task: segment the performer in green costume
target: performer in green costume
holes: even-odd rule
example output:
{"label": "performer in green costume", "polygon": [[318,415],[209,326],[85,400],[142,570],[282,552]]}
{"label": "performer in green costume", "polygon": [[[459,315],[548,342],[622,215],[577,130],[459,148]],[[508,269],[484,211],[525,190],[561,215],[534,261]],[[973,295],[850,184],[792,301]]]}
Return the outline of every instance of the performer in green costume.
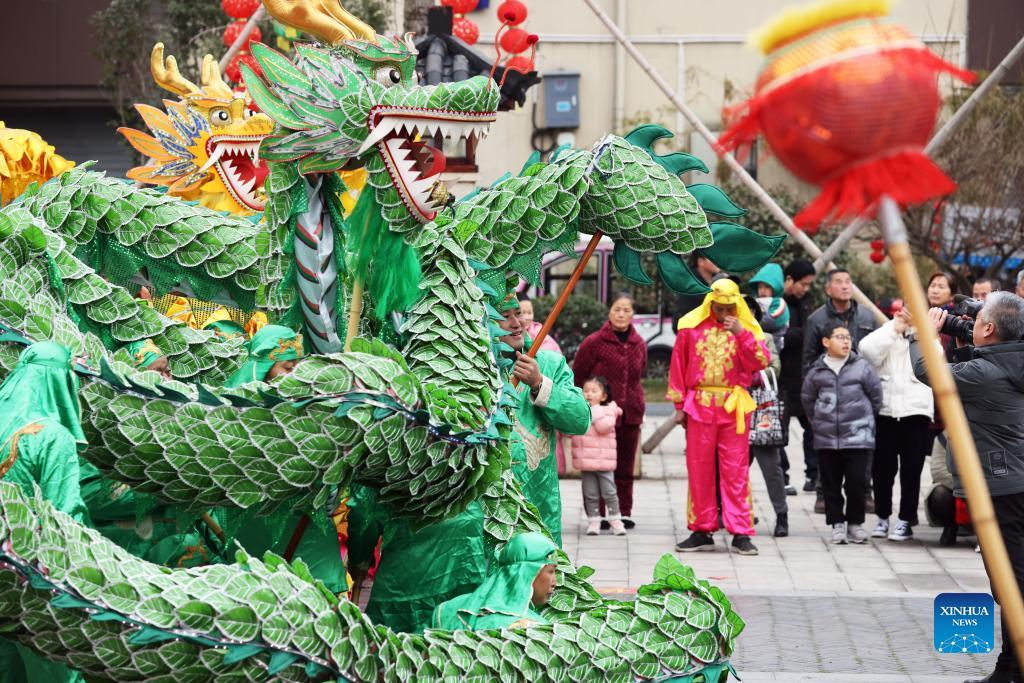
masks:
{"label": "performer in green costume", "polygon": [[[103,477],[94,465],[83,459],[79,461],[81,491],[95,529],[134,555],[154,563],[172,567],[192,567],[223,561],[221,544],[213,538],[211,531],[200,520],[177,519],[174,510],[150,495],[133,491],[126,485],[113,482]],[[150,339],[130,343],[126,348],[136,368],[155,371],[169,377],[170,371],[166,356]]]}
{"label": "performer in green costume", "polygon": [[[0,387],[0,478],[20,485],[29,496],[35,496],[34,487],[38,486],[42,496],[78,522],[88,523],[88,513],[80,491],[78,448],[86,443],[80,423],[77,379],[71,368],[71,352],[55,342],[38,342],[21,352],[18,363]],[[0,683],[58,683],[83,681],[82,676],[64,665],[40,658],[22,645],[0,638]]]}
{"label": "performer in green costume", "polygon": [[486,567],[482,510],[478,502],[473,502],[461,513],[439,523],[413,530],[407,521],[392,519],[385,508],[376,499],[376,491],[353,485],[349,502],[348,533],[348,567],[357,585],[369,566],[378,538],[382,538],[380,558],[366,612],[375,623],[388,626],[397,631],[418,633],[431,626],[431,615],[441,602],[470,591],[484,579]]}
{"label": "performer in green costume", "polygon": [[[266,325],[257,332],[248,343],[249,354],[247,360],[225,384],[225,388],[235,388],[254,381],[267,381],[289,373],[303,356],[302,336],[291,329],[280,325]],[[315,522],[309,522],[293,555],[305,561],[313,577],[321,580],[333,593],[340,593],[348,590],[337,531],[327,518],[324,528]],[[268,550],[283,555],[303,515],[295,513],[284,519],[269,517],[250,516],[241,526],[235,538],[246,551],[259,557]]]}
{"label": "performer in green costume", "polygon": [[511,348],[516,357],[512,374],[520,380],[515,432],[512,447],[513,471],[522,486],[525,496],[538,510],[544,523],[557,544],[561,547],[561,507],[555,451],[556,445],[555,430],[572,435],[585,434],[589,428],[591,415],[590,408],[579,388],[574,385],[573,375],[562,355],[551,351],[540,350],[534,360],[525,355],[532,343],[526,335],[516,296],[513,292],[501,302],[499,309],[504,318],[498,325],[508,333],[499,339]]}
{"label": "performer in green costume", "polygon": [[532,623],[545,624],[549,622],[533,609],[545,606],[556,586],[555,562],[554,555],[557,549],[551,541],[539,532],[519,534],[512,538],[499,554],[496,570],[471,593],[451,599],[438,606],[432,619],[432,627],[447,630],[480,630],[525,627]]}

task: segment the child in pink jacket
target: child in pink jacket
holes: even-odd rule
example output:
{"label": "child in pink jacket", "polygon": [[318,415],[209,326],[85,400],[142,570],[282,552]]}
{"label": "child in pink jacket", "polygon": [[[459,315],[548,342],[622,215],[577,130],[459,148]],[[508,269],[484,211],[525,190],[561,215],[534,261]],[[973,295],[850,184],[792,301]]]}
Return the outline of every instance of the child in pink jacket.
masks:
{"label": "child in pink jacket", "polygon": [[587,535],[600,535],[599,501],[603,497],[607,509],[610,528],[615,535],[626,535],[626,530],[620,517],[619,506],[614,479],[617,457],[615,425],[623,411],[611,400],[607,384],[603,378],[593,376],[584,383],[582,391],[591,408],[592,416],[591,427],[586,434],[572,437],[572,458],[574,467],[581,471],[584,505],[588,518]]}

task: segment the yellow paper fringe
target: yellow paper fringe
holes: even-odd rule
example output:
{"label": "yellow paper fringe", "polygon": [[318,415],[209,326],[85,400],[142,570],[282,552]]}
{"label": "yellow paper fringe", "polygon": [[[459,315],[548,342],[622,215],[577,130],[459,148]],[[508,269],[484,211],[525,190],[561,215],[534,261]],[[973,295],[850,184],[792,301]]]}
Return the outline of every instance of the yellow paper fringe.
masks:
{"label": "yellow paper fringe", "polygon": [[74,163],[57,154],[54,147],[45,142],[38,134],[28,130],[6,128],[3,121],[0,121],[0,206],[6,205],[23,192],[30,183],[37,182],[42,183],[72,168]]}
{"label": "yellow paper fringe", "polygon": [[883,16],[889,14],[892,4],[891,0],[820,0],[810,4],[788,8],[760,28],[750,33],[747,41],[766,55],[781,44],[794,37],[811,31],[820,26],[860,16]]}

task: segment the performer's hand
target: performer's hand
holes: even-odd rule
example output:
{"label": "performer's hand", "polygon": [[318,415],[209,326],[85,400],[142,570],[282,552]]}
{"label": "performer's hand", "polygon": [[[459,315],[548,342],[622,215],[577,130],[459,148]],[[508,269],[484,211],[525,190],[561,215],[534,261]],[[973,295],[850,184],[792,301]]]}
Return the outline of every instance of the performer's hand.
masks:
{"label": "performer's hand", "polygon": [[948,316],[948,312],[942,309],[935,307],[929,309],[928,314],[928,319],[933,325],[936,331],[940,331],[945,321]]}
{"label": "performer's hand", "polygon": [[685,412],[681,409],[677,409],[674,414],[673,418],[676,423],[681,425],[685,428],[687,424],[687,416]]}
{"label": "performer's hand", "polygon": [[902,334],[907,330],[910,325],[909,319],[909,315],[903,310],[896,312],[893,318],[894,329],[897,334]]}
{"label": "performer's hand", "polygon": [[536,391],[541,385],[543,376],[535,359],[523,353],[517,352],[517,358],[513,367],[512,375],[528,386],[532,390]]}
{"label": "performer's hand", "polygon": [[723,322],[724,327],[735,335],[741,334],[743,328],[738,318],[734,316],[725,316]]}

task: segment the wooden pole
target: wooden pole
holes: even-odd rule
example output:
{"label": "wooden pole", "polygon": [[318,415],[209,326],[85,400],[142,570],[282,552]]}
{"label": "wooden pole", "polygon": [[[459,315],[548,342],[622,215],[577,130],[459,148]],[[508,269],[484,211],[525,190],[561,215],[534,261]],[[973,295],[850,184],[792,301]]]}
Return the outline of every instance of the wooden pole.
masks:
{"label": "wooden pole", "polygon": [[303,514],[298,521],[287,546],[283,554],[283,558],[290,563],[310,521],[308,515]]}
{"label": "wooden pole", "polygon": [[972,523],[979,540],[988,572],[1010,633],[1003,633],[1003,639],[1011,638],[1019,661],[1024,650],[1024,605],[995,516],[992,502],[967,421],[952,375],[938,341],[937,332],[927,319],[928,306],[912,256],[898,206],[891,198],[882,197],[879,216],[895,274],[906,304],[910,311],[927,368],[928,378],[949,437],[950,449],[965,490]]}
{"label": "wooden pole", "polygon": [[678,424],[675,421],[674,416],[669,416],[658,426],[656,430],[642,445],[641,449],[644,454],[650,454]]}
{"label": "wooden pole", "polygon": [[350,352],[353,340],[358,336],[358,332],[362,309],[363,299],[363,282],[361,278],[357,278],[353,286],[351,303],[344,347],[344,352]]}
{"label": "wooden pole", "polygon": [[219,61],[218,65],[221,73],[223,74],[224,70],[239,51],[247,44],[248,38],[258,23],[264,16],[266,12],[264,5],[260,4],[227,51]]}
{"label": "wooden pole", "polygon": [[225,542],[225,534],[221,526],[213,520],[209,513],[202,513],[201,519],[221,542]]}
{"label": "wooden pole", "polygon": [[[549,333],[564,307],[568,299],[581,276],[586,265],[596,249],[603,235],[600,231],[596,231],[592,237],[564,288],[546,319],[536,338],[532,340],[532,345],[527,355],[532,358],[536,356],[543,341]],[[519,379],[515,376],[512,380],[513,387],[518,387]]]}
{"label": "wooden pole", "polygon": [[[725,164],[738,176],[741,181],[769,211],[795,241],[807,252],[816,259],[822,255],[822,250],[811,240],[807,234],[796,226],[792,219],[735,158],[732,154],[719,148],[716,138],[657,71],[608,15],[597,5],[596,0],[583,0],[655,84],[669,99],[678,110],[716,152]],[[861,290],[854,285],[852,294],[859,304],[871,311],[880,323],[889,320]],[[830,262],[825,264],[829,269],[837,267]]]}

